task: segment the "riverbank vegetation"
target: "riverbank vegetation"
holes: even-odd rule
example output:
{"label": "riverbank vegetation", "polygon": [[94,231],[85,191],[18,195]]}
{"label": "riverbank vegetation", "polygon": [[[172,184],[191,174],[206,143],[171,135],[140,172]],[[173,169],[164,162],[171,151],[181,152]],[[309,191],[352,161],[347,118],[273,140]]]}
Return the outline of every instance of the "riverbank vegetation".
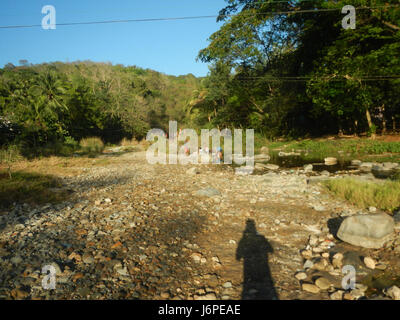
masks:
{"label": "riverbank vegetation", "polygon": [[400,208],[400,180],[391,181],[391,180],[383,181],[379,183],[368,181],[361,181],[357,179],[347,178],[342,179],[333,179],[325,181],[324,183],[327,189],[333,194],[363,209],[368,209],[369,207],[373,207],[390,212],[393,212],[394,209]]}

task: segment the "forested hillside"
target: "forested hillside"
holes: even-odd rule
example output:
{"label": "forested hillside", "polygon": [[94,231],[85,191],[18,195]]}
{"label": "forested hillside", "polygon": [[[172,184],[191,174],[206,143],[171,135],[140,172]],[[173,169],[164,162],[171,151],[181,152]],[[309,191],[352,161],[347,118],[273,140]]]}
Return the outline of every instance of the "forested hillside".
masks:
{"label": "forested hillside", "polygon": [[84,62],[43,64],[30,66],[26,61],[22,61],[20,66],[16,67],[11,64],[6,65],[4,69],[0,69],[0,115],[1,145],[12,142],[28,148],[63,142],[79,141],[83,137],[98,136],[106,142],[118,142],[124,137],[142,139],[150,128],[167,128],[169,119],[180,121],[185,117],[185,108],[189,101],[193,91],[198,87],[199,80],[191,74],[177,77],[165,75],[152,70],[146,70],[135,66],[127,67],[102,63]]}
{"label": "forested hillside", "polygon": [[[244,126],[254,128],[271,138],[282,135],[291,137],[342,133],[353,134],[382,132],[399,129],[400,122],[400,9],[398,0],[357,0],[335,1],[329,0],[289,1],[227,0],[227,7],[221,10],[218,20],[224,22],[220,30],[210,36],[210,45],[199,53],[199,60],[213,63],[209,77],[203,80],[202,85],[191,105],[192,121],[213,126]],[[340,12],[345,5],[353,5],[356,9],[356,29],[343,29],[341,20],[346,16]]]}

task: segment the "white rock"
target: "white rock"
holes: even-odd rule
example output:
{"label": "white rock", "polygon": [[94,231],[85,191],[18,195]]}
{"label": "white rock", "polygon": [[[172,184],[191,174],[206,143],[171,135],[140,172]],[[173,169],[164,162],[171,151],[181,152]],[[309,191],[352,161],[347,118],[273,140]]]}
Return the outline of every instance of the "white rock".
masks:
{"label": "white rock", "polygon": [[375,269],[376,263],[371,257],[365,257],[364,260],[364,264],[370,269]]}
{"label": "white rock", "polygon": [[330,295],[330,299],[333,300],[341,300],[343,299],[343,295],[344,291],[340,290],[339,290],[335,292]]}
{"label": "white rock", "polygon": [[298,272],[295,276],[296,279],[301,280],[305,280],[307,278],[307,274],[304,272]]}
{"label": "white rock", "polygon": [[395,300],[400,300],[400,288],[397,287],[397,286],[393,286],[386,290],[386,295]]}
{"label": "white rock", "polygon": [[304,263],[303,268],[305,269],[312,268],[314,264],[311,260],[308,260]]}

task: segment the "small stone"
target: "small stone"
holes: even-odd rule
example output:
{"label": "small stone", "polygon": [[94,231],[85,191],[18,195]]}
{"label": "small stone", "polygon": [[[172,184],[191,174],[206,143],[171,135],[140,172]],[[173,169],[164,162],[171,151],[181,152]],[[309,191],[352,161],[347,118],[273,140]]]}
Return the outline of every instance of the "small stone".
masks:
{"label": "small stone", "polygon": [[375,268],[375,269],[380,270],[386,270],[387,266],[384,264],[380,263],[376,265]]}
{"label": "small stone", "polygon": [[350,293],[346,292],[343,296],[343,299],[346,300],[354,300],[354,296]]}
{"label": "small stone", "polygon": [[82,257],[82,261],[86,264],[90,264],[94,262],[94,259],[92,255],[88,254],[84,254]]}
{"label": "small stone", "polygon": [[126,266],[124,267],[123,268],[120,264],[119,266],[115,268],[116,271],[119,275],[124,276],[129,276],[129,273]]}
{"label": "small stone", "polygon": [[332,262],[332,266],[337,269],[341,269],[343,265],[343,261],[339,259],[333,259]]}
{"label": "small stone", "polygon": [[368,286],[361,283],[356,283],[355,285],[357,289],[361,291],[362,292],[363,292],[367,291],[368,287]]}
{"label": "small stone", "polygon": [[301,254],[303,257],[303,258],[308,259],[312,258],[312,251],[310,250],[303,250],[302,249]]}
{"label": "small stone", "polygon": [[370,269],[375,269],[376,263],[371,257],[365,257],[364,260],[364,264]]}
{"label": "small stone", "polygon": [[202,258],[201,254],[197,253],[193,253],[191,256],[191,257],[194,261],[196,263],[200,263]]}
{"label": "small stone", "polygon": [[217,299],[215,293],[208,293],[208,294],[200,296],[196,295],[193,297],[195,301],[196,300],[215,300]]}
{"label": "small stone", "polygon": [[330,281],[323,277],[318,278],[315,282],[315,285],[322,290],[326,290],[330,288],[331,284]]}
{"label": "small stone", "polygon": [[103,202],[107,203],[111,203],[113,201],[109,198],[107,198],[103,200],[105,201]]}
{"label": "small stone", "polygon": [[389,297],[395,300],[400,300],[400,288],[394,285],[385,291],[385,294]]}
{"label": "small stone", "polygon": [[350,294],[355,298],[353,299],[358,299],[364,296],[364,291],[363,291],[359,289],[354,289],[352,290],[351,290]]}
{"label": "small stone", "polygon": [[232,288],[232,283],[230,282],[225,282],[223,285],[224,288]]}
{"label": "small stone", "polygon": [[167,292],[162,292],[160,296],[161,296],[162,299],[169,299],[170,298],[170,294]]}
{"label": "small stone", "polygon": [[323,271],[325,271],[328,265],[328,263],[326,259],[321,259],[321,260],[315,263],[314,264],[312,268],[316,270]]}
{"label": "small stone", "polygon": [[343,260],[344,257],[342,253],[336,253],[333,257],[333,259],[342,260]]}
{"label": "small stone", "polygon": [[315,211],[321,212],[326,210],[324,206],[320,205],[314,205],[313,208]]}
{"label": "small stone", "polygon": [[309,239],[309,245],[312,246],[316,246],[318,243],[318,237],[314,235],[311,235]]}
{"label": "small stone", "polygon": [[311,260],[308,260],[304,263],[303,268],[306,269],[312,268],[314,264]]}
{"label": "small stone", "polygon": [[203,289],[200,289],[196,290],[196,292],[198,295],[202,295],[206,294],[206,291]]}
{"label": "small stone", "polygon": [[304,272],[298,272],[297,274],[296,272],[295,278],[301,281],[301,280],[305,280],[307,278],[307,274]]}
{"label": "small stone", "polygon": [[351,165],[354,166],[360,166],[362,163],[362,161],[358,160],[351,160]]}
{"label": "small stone", "polygon": [[330,295],[330,299],[333,300],[341,300],[343,299],[343,295],[344,291],[341,290],[337,290],[339,291],[336,291]]}
{"label": "small stone", "polygon": [[324,159],[325,165],[336,165],[337,163],[337,158],[332,157],[328,157]]}
{"label": "small stone", "polygon": [[329,258],[329,253],[328,252],[324,252],[323,254],[322,252],[322,257],[327,258]]}
{"label": "small stone", "polygon": [[302,286],[302,290],[308,292],[312,293],[316,294],[314,293],[319,293],[320,291],[320,290],[316,285],[307,283],[303,283]]}
{"label": "small stone", "polygon": [[377,211],[377,208],[372,206],[370,206],[368,210],[369,210],[369,212],[373,213]]}

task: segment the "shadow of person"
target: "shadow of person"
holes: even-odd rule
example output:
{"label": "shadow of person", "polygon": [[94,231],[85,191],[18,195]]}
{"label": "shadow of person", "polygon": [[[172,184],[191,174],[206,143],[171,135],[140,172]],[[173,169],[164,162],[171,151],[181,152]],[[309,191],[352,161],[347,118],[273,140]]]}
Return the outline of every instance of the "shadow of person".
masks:
{"label": "shadow of person", "polygon": [[275,290],[268,263],[268,253],[273,253],[273,249],[265,237],[257,233],[255,221],[249,218],[246,222],[246,226],[241,239],[239,242],[236,253],[236,258],[239,262],[243,258],[244,268],[244,275],[242,297],[243,300],[277,300],[278,298]]}

